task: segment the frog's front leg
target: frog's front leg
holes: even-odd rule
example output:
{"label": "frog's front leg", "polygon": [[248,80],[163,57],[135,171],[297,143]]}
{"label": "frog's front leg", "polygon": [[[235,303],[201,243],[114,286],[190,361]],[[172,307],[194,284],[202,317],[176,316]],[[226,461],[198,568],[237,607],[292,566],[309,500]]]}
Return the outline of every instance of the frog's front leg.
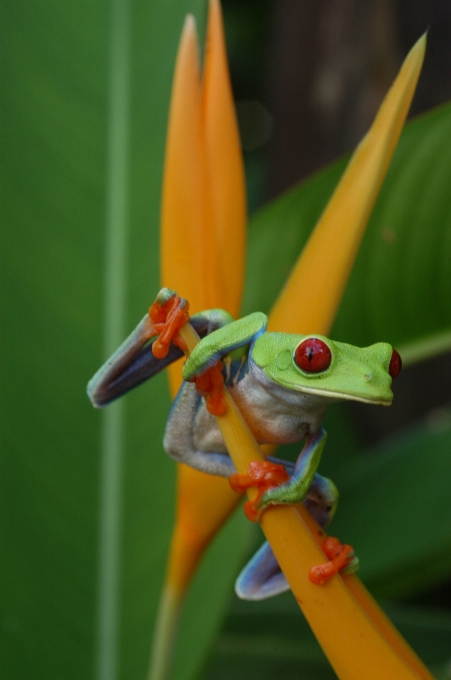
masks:
{"label": "frog's front leg", "polygon": [[[247,501],[244,507],[245,513],[250,520],[255,521],[263,510],[270,504],[291,504],[301,501],[306,495],[316,473],[327,436],[323,428],[319,427],[316,431],[308,434],[306,442],[296,462],[293,473],[284,479],[284,475],[279,475],[279,469],[283,474],[283,468],[267,461],[256,461],[250,464],[247,474],[233,474],[229,480],[233,489],[238,492],[242,492],[248,488],[254,486],[258,488],[257,498],[253,501]],[[278,469],[273,470],[269,467]]]}
{"label": "frog's front leg", "polygon": [[276,505],[282,503],[297,503],[305,497],[310,487],[319,464],[326,440],[327,434],[321,426],[317,431],[308,435],[304,447],[298,457],[293,473],[288,481],[265,492],[260,499],[259,506],[259,511],[263,510],[269,505]]}
{"label": "frog's front leg", "polygon": [[[164,450],[174,459],[206,473],[228,477],[236,471],[231,459],[227,452],[220,432],[214,418],[207,411],[201,397],[194,384],[184,382],[172,406],[166,427],[163,443]],[[199,442],[203,442],[202,450]]]}
{"label": "frog's front leg", "polygon": [[294,471],[289,480],[279,486],[268,489],[261,497],[258,509],[263,510],[270,504],[279,504],[283,503],[292,504],[303,500],[309,490],[318,467],[327,436],[325,431],[321,426],[317,431],[308,434],[306,442],[296,462]]}
{"label": "frog's front leg", "polygon": [[[303,504],[321,527],[325,528],[329,525],[333,518],[337,507],[339,494],[336,486],[332,480],[315,473],[312,483],[302,501]],[[273,457],[267,457],[267,460],[284,466],[287,473],[293,476],[295,468],[295,463],[277,458]]]}

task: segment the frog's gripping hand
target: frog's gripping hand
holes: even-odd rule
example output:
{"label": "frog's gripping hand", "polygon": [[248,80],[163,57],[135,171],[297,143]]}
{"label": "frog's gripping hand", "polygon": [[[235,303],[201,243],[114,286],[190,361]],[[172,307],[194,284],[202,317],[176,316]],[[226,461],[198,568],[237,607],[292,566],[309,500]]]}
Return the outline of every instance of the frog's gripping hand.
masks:
{"label": "frog's gripping hand", "polygon": [[[116,351],[95,374],[88,384],[87,391],[89,397],[95,408],[102,408],[155,375],[172,363],[183,356],[183,350],[171,343],[167,353],[163,358],[157,358],[152,351],[153,342],[159,333],[158,326],[147,313],[135,329]],[[232,321],[232,317],[222,309],[214,309],[202,312],[191,317],[190,322],[201,338]],[[168,289],[162,289],[157,297],[157,304],[168,302],[176,294]]]}
{"label": "frog's gripping hand", "polygon": [[249,487],[256,487],[258,491],[256,498],[252,501],[248,500],[244,506],[245,515],[252,521],[258,520],[262,511],[270,504],[293,504],[301,501],[305,498],[310,487],[318,467],[327,436],[325,431],[321,426],[317,432],[310,433],[290,475],[282,465],[286,462],[275,459],[263,461],[255,461],[249,465],[247,473],[230,475],[229,482],[233,490],[241,493]]}

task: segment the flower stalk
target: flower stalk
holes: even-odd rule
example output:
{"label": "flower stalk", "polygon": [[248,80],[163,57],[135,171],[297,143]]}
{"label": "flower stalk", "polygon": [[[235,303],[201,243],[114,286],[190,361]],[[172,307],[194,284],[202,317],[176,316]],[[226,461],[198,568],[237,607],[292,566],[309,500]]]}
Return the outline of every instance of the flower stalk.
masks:
{"label": "flower stalk", "polygon": [[[433,679],[430,673],[388,620],[354,574],[343,578],[337,574],[326,585],[318,586],[311,583],[307,577],[311,567],[324,562],[324,555],[318,544],[324,540],[325,534],[302,505],[294,506],[269,506],[262,514],[260,521],[262,529],[289,583],[293,594],[336,673],[341,680],[378,680],[382,677],[395,680]],[[227,407],[226,413],[216,418],[230,455],[238,472],[244,474],[252,461],[265,459],[262,452],[228,391],[224,389],[223,394]],[[187,356],[200,340],[191,325],[187,323],[179,332],[187,346]],[[256,490],[251,488],[248,493],[250,499],[255,498]]]}

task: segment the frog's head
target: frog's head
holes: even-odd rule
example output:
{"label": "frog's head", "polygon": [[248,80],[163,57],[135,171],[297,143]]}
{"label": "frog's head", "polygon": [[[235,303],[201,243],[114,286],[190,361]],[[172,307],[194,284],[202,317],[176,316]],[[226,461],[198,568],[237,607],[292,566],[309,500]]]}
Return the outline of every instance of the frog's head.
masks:
{"label": "frog's head", "polygon": [[392,379],[397,376],[401,369],[401,357],[388,343],[377,343],[365,348],[360,348],[343,343],[333,341],[321,335],[310,336],[292,335],[280,333],[265,333],[255,341],[252,351],[252,361],[263,370],[266,378],[290,390],[337,399],[348,399],[375,404],[390,405],[393,398],[391,387]]}

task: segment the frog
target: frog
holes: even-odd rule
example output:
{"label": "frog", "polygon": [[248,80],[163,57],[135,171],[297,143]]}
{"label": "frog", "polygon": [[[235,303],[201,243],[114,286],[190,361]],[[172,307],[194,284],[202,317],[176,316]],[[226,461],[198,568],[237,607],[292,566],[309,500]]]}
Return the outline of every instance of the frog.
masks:
{"label": "frog", "polygon": [[[224,309],[211,309],[194,315],[189,319],[201,339],[184,364],[182,385],[171,407],[163,439],[163,448],[173,459],[208,474],[234,479],[236,472],[214,416],[196,386],[200,378],[219,364],[224,382],[258,443],[277,445],[305,441],[295,463],[270,457],[270,461],[285,468],[287,480],[264,491],[258,499],[258,513],[263,512],[269,505],[303,503],[323,529],[328,526],[337,508],[338,492],[333,482],[317,472],[327,436],[322,423],[328,405],[345,400],[388,406],[393,401],[392,380],[399,374],[402,364],[400,355],[389,343],[379,342],[364,348],[332,340],[321,334],[291,334],[267,330],[268,316],[260,311],[236,320]],[[165,356],[155,357],[150,340],[156,334],[147,314],[121,346],[88,383],[88,394],[95,407],[103,407],[159,372],[183,355],[182,343],[171,344]],[[253,600],[264,599],[288,590],[289,586],[268,543],[264,543],[238,577],[235,588],[239,597]],[[163,304],[173,298],[175,292],[163,288],[156,300]],[[358,565],[358,559],[352,554],[345,571],[354,571]]]}

